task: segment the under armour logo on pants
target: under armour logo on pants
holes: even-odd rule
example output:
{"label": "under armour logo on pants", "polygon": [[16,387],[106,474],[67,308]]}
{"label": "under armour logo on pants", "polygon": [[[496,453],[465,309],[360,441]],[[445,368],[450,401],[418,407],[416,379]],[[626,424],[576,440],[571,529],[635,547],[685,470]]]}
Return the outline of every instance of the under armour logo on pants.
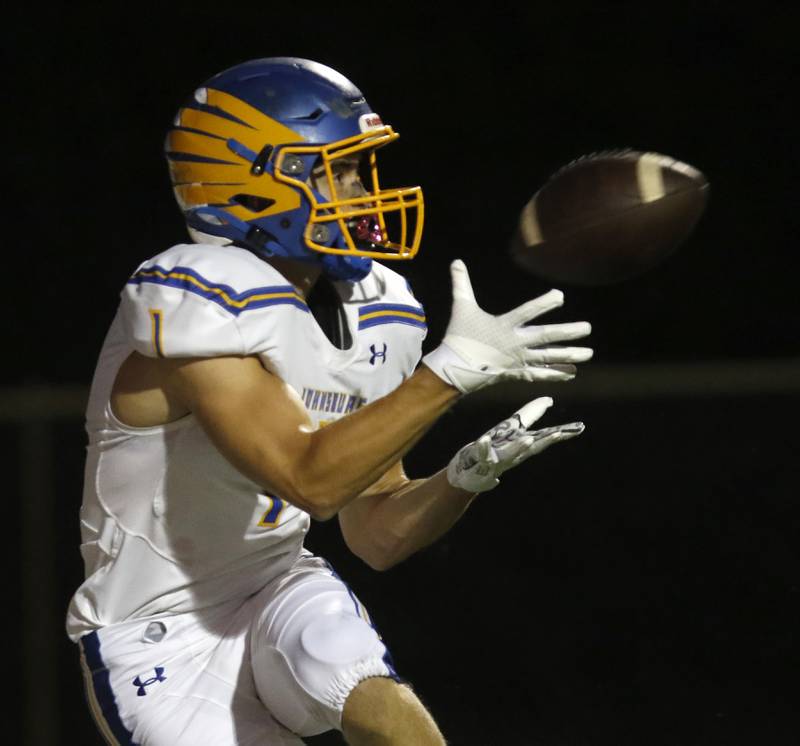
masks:
{"label": "under armour logo on pants", "polygon": [[138,675],[132,682],[134,686],[138,687],[137,696],[144,696],[147,694],[146,687],[157,682],[162,682],[167,679],[163,675],[164,667],[155,667],[155,676],[144,681]]}

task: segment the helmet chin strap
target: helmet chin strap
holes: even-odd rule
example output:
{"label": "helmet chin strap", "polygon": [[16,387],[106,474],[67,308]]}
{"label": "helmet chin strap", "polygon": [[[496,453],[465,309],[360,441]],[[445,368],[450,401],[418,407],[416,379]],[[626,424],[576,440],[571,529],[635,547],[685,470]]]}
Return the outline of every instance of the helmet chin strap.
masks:
{"label": "helmet chin strap", "polygon": [[371,270],[372,260],[367,257],[352,257],[340,255],[326,254],[321,254],[322,260],[321,262],[324,274],[332,280],[341,280],[357,282],[365,278]]}
{"label": "helmet chin strap", "polygon": [[[324,274],[330,279],[356,282],[365,278],[372,269],[372,259],[368,257],[350,256],[335,254],[319,254],[322,258],[321,262]],[[346,243],[341,235],[337,230],[337,236],[334,243],[338,248],[346,248]]]}

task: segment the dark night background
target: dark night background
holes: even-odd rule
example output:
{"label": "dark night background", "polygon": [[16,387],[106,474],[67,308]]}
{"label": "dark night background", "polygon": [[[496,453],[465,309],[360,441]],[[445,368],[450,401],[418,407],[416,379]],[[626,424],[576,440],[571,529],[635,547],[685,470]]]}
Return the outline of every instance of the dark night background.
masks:
{"label": "dark night background", "polygon": [[[588,423],[585,435],[506,475],[502,487],[482,497],[444,540],[388,573],[376,574],[345,553],[335,522],[314,525],[309,545],[329,558],[362,598],[389,643],[400,671],[413,682],[453,744],[563,746],[794,744],[798,742],[798,523],[797,452],[793,423],[798,412],[797,175],[797,13],[790,4],[765,3],[734,12],[729,4],[535,3],[413,10],[400,5],[289,6],[173,3],[96,4],[13,11],[4,28],[6,157],[5,259],[14,279],[6,283],[0,429],[9,463],[4,470],[14,513],[7,617],[18,623],[5,670],[23,681],[6,696],[7,712],[17,712],[22,744],[100,744],[84,704],[75,648],[63,636],[63,611],[81,575],[78,523],[84,441],[80,408],[120,287],[140,261],[185,238],[161,153],[164,133],[183,98],[218,70],[253,57],[291,55],[324,61],[355,81],[376,111],[402,135],[381,160],[384,185],[422,184],[426,197],[426,231],[420,256],[403,270],[429,312],[428,350],[444,332],[449,310],[449,261],[460,255],[470,266],[479,301],[491,312],[502,312],[550,286],[512,266],[504,249],[521,207],[553,170],[583,153],[624,146],[667,153],[704,171],[711,184],[711,205],[691,238],[675,255],[643,278],[594,290],[564,286],[567,303],[551,320],[590,320],[595,357],[574,383],[558,387],[546,425],[579,418]],[[538,392],[509,389],[466,400],[438,423],[406,463],[412,477],[436,471],[461,446]],[[693,378],[694,365],[712,364],[744,385],[721,387],[716,377]],[[671,391],[670,372],[678,370],[698,385]],[[609,388],[591,385],[618,370]],[[630,394],[652,379],[650,395]],[[311,742],[341,743],[333,734]]]}

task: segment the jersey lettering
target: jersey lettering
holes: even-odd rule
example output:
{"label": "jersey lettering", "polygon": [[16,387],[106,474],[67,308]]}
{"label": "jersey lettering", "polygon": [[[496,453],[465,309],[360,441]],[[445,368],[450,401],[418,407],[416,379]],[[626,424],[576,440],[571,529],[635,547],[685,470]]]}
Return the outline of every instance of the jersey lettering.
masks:
{"label": "jersey lettering", "polygon": [[305,387],[302,392],[301,397],[307,409],[321,412],[341,414],[348,414],[362,407],[367,403],[367,399],[358,395],[342,392],[326,391]]}

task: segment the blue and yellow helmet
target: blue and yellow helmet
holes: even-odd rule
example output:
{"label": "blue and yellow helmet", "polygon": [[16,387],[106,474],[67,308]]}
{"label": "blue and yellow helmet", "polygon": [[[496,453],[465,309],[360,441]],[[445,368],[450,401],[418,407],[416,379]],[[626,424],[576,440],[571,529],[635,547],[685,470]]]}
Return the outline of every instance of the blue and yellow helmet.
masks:
{"label": "blue and yellow helmet", "polygon": [[[371,259],[410,259],[419,251],[425,207],[420,187],[385,189],[379,183],[376,151],[399,137],[371,109],[360,92],[348,79],[327,66],[299,58],[264,58],[237,65],[209,79],[179,111],[165,145],[174,191],[191,233],[209,235],[248,247],[259,254],[319,262],[333,278],[357,280],[369,273]],[[338,159],[360,159],[364,192],[355,197],[338,195],[334,171]],[[313,186],[312,170],[327,181],[327,196]]]}

